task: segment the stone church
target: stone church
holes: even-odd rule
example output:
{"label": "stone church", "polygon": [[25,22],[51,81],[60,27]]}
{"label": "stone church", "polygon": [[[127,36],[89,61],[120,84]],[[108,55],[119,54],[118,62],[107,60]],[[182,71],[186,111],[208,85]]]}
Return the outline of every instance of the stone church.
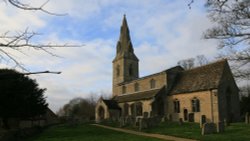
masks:
{"label": "stone church", "polygon": [[172,121],[178,121],[181,117],[183,121],[192,122],[200,122],[200,118],[205,118],[207,122],[217,122],[226,120],[230,122],[239,120],[240,113],[239,108],[239,98],[238,89],[229,66],[227,60],[222,60],[199,67],[188,70],[184,70],[182,67],[178,66],[167,69],[157,73],[142,77],[139,77],[139,60],[134,52],[130,37],[128,25],[124,15],[120,32],[120,36],[116,48],[116,55],[113,61],[113,89],[112,98],[108,100],[106,99],[100,98],[96,106],[96,121],[99,122],[106,119],[118,119],[121,117],[152,117],[157,116],[166,118]]}

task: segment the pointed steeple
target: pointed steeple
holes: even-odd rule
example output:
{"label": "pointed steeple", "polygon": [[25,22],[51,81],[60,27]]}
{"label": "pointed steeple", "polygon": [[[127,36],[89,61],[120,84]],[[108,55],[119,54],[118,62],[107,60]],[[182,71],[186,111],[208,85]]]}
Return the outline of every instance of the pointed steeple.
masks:
{"label": "pointed steeple", "polygon": [[130,42],[130,37],[129,30],[126,18],[126,16],[124,13],[122,24],[120,31],[120,35],[119,40],[121,42]]}
{"label": "pointed steeple", "polygon": [[119,58],[124,57],[132,59],[138,60],[138,59],[134,53],[133,46],[131,40],[128,26],[126,18],[126,14],[125,16],[124,14],[122,24],[120,30],[120,35],[119,39],[117,43],[117,52],[115,60]]}
{"label": "pointed steeple", "polygon": [[121,83],[131,81],[136,79],[139,78],[139,61],[135,54],[134,53],[133,47],[130,36],[128,26],[125,14],[122,21],[122,24],[120,30],[120,36],[116,46],[117,50],[115,58],[112,63],[113,63],[113,94],[116,95],[119,93],[117,90],[116,86]]}

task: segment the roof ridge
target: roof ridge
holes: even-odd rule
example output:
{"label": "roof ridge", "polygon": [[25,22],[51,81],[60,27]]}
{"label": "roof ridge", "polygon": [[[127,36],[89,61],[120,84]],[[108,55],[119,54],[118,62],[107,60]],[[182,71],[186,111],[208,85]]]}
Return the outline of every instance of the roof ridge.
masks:
{"label": "roof ridge", "polygon": [[138,91],[139,92],[129,93],[116,96],[119,97],[130,95],[136,94],[144,92],[147,92],[159,90],[163,88],[164,86],[163,87],[151,89],[150,90]]}
{"label": "roof ridge", "polygon": [[192,71],[198,69],[210,66],[216,64],[224,62],[227,62],[227,59],[225,58],[218,60],[214,62],[211,62],[205,65],[199,66],[186,70],[183,71],[185,72]]}
{"label": "roof ridge", "polygon": [[138,78],[130,81],[118,83],[122,85],[124,84],[127,84],[133,82],[139,81],[143,79],[145,79],[151,77],[155,75],[158,75],[162,73],[165,73],[170,70],[175,68],[180,67],[183,69],[181,66],[177,65],[178,66],[171,67],[167,69],[161,70],[163,71],[158,71],[158,72],[146,75]]}

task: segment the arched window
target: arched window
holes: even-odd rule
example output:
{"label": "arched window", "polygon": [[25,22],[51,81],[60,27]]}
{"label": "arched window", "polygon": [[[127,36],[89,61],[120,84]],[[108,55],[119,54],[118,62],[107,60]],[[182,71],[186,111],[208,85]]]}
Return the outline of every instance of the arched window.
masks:
{"label": "arched window", "polygon": [[196,97],[191,100],[192,106],[192,111],[195,112],[200,112],[200,103],[199,99],[197,99]]}
{"label": "arched window", "polygon": [[136,106],[136,116],[142,116],[143,110],[142,103],[141,102],[137,102],[135,106]]}
{"label": "arched window", "polygon": [[140,87],[138,83],[135,83],[134,86],[134,90],[135,92],[140,91]]}
{"label": "arched window", "polygon": [[135,114],[136,107],[135,109],[135,104],[134,103],[130,105],[131,115],[133,117],[137,116]]}
{"label": "arched window", "polygon": [[124,105],[124,116],[128,116],[129,112],[128,113],[129,109],[129,106],[126,102]]}
{"label": "arched window", "polygon": [[116,75],[117,77],[120,76],[120,65],[117,65],[116,70]]}
{"label": "arched window", "polygon": [[130,64],[129,69],[129,76],[133,76],[133,68],[132,64]]}
{"label": "arched window", "polygon": [[178,99],[175,99],[173,103],[174,105],[174,112],[176,113],[180,113],[180,103]]}
{"label": "arched window", "polygon": [[122,94],[125,94],[126,92],[126,86],[123,86],[122,89]]}
{"label": "arched window", "polygon": [[151,79],[150,82],[150,88],[152,89],[156,87],[156,81],[153,79]]}
{"label": "arched window", "polygon": [[104,119],[105,111],[103,107],[101,105],[98,110],[98,114],[101,121],[102,120]]}

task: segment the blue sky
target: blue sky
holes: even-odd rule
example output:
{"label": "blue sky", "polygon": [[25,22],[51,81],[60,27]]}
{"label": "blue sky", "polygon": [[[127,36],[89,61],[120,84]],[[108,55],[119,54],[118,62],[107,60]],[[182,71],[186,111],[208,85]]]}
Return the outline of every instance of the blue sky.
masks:
{"label": "blue sky", "polygon": [[[217,54],[216,41],[202,39],[202,33],[212,25],[207,18],[204,7],[204,1],[197,1],[192,5],[192,9],[187,8],[188,0],[180,0],[176,1],[166,0],[128,0],[124,1],[118,0],[51,0],[44,8],[52,12],[59,13],[67,13],[67,16],[53,16],[41,12],[25,11],[17,9],[3,1],[0,2],[0,21],[1,23],[0,32],[3,33],[7,31],[21,31],[29,26],[29,30],[41,33],[41,35],[33,40],[36,42],[46,42],[62,44],[66,43],[73,44],[85,44],[80,48],[58,48],[50,51],[62,57],[54,57],[43,52],[30,49],[24,49],[25,55],[17,52],[9,51],[31,71],[41,71],[45,70],[58,71],[62,71],[61,75],[44,74],[31,76],[37,80],[41,87],[47,88],[46,94],[49,105],[52,110],[56,111],[71,99],[75,97],[87,97],[90,95],[100,96],[102,94],[111,95],[112,75],[112,63],[115,53],[115,46],[118,39],[122,20],[124,13],[126,15],[135,52],[140,61],[140,76],[152,74],[176,65],[178,60],[184,59],[198,55],[203,54],[211,59]],[[1,61],[0,66],[12,68],[13,64],[9,61]],[[44,1],[39,1],[24,0],[25,3],[29,3],[33,5],[41,5]]]}

